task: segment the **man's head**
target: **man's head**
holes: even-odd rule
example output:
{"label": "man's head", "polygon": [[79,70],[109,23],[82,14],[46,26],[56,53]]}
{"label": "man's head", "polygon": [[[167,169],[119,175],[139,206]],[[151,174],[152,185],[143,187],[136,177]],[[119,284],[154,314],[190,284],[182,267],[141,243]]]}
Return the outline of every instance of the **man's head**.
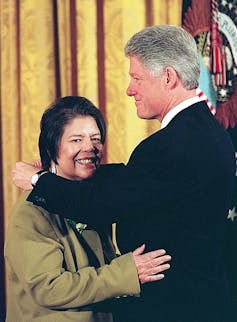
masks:
{"label": "man's head", "polygon": [[[127,94],[134,97],[135,99],[139,117],[148,119],[153,118],[162,119],[163,117],[171,107],[169,95],[170,90],[177,87],[177,85],[185,91],[189,92],[197,88],[200,70],[199,66],[197,49],[195,41],[191,35],[181,27],[168,25],[148,27],[132,36],[125,47],[125,55],[130,58],[130,71],[131,81],[127,90]],[[156,111],[158,106],[160,106],[160,110]]]}

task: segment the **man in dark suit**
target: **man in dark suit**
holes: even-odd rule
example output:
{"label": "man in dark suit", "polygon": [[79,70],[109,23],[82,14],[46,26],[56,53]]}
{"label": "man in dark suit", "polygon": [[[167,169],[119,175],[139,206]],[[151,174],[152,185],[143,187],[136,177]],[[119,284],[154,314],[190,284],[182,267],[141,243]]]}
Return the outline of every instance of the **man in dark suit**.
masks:
{"label": "man in dark suit", "polygon": [[[130,81],[127,91],[127,95],[134,97],[138,117],[145,119],[158,119],[161,123],[161,129],[140,143],[133,152],[127,165],[117,165],[107,170],[106,165],[101,167],[92,179],[79,183],[66,180],[50,174],[45,174],[40,177],[28,200],[62,215],[66,214],[79,221],[95,225],[107,222],[118,222],[118,241],[122,251],[131,250],[145,241],[148,250],[159,247],[165,248],[172,256],[172,267],[163,281],[150,283],[143,287],[141,297],[132,303],[132,299],[127,304],[120,322],[230,322],[232,317],[229,298],[229,289],[223,262],[223,240],[227,216],[230,205],[235,172],[234,150],[228,134],[214,118],[210,112],[207,105],[196,96],[196,90],[198,86],[199,68],[196,45],[193,37],[180,27],[172,26],[156,26],[146,28],[133,36],[128,42],[125,48],[125,54],[130,60]],[[36,171],[19,162],[14,171],[14,182],[20,187],[29,189],[29,177]],[[24,179],[20,171],[25,168]]]}

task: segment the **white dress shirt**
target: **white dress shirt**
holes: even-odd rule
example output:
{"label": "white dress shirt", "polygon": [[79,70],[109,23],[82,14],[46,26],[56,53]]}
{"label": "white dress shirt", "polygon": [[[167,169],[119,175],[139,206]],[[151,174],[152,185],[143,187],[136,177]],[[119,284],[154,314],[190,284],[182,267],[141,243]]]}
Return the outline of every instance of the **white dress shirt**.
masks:
{"label": "white dress shirt", "polygon": [[192,105],[205,99],[198,96],[193,96],[195,97],[190,98],[186,100],[185,100],[173,108],[166,114],[161,123],[161,129],[167,126],[168,124],[178,113]]}

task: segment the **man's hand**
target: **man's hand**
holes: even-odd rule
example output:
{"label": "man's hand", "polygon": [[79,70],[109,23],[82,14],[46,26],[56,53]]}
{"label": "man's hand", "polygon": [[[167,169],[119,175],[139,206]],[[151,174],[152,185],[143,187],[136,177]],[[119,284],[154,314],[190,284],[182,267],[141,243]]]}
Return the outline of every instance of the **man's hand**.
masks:
{"label": "man's hand", "polygon": [[[13,181],[16,186],[21,189],[26,190],[30,190],[32,189],[31,180],[32,175],[41,170],[41,167],[35,166],[31,164],[23,162],[17,162],[15,166],[12,171],[13,175]],[[42,164],[37,164],[40,165]]]}
{"label": "man's hand", "polygon": [[149,282],[156,281],[161,279],[164,278],[164,274],[159,274],[162,272],[170,268],[170,266],[167,262],[171,260],[171,256],[167,255],[165,255],[166,253],[164,249],[161,249],[153,251],[147,253],[143,253],[145,249],[145,244],[144,244],[138,248],[134,251],[133,252],[133,256],[137,270],[138,276],[141,284],[143,284]]}

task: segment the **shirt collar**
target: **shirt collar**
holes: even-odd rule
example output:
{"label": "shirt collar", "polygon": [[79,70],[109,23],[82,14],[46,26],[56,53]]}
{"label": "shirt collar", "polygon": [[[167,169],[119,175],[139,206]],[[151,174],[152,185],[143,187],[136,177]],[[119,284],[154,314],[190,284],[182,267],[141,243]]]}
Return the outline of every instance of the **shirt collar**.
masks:
{"label": "shirt collar", "polygon": [[178,113],[192,105],[203,100],[203,99],[198,96],[193,96],[195,97],[190,98],[186,100],[185,100],[173,108],[166,114],[161,123],[161,129],[167,126],[169,123]]}

